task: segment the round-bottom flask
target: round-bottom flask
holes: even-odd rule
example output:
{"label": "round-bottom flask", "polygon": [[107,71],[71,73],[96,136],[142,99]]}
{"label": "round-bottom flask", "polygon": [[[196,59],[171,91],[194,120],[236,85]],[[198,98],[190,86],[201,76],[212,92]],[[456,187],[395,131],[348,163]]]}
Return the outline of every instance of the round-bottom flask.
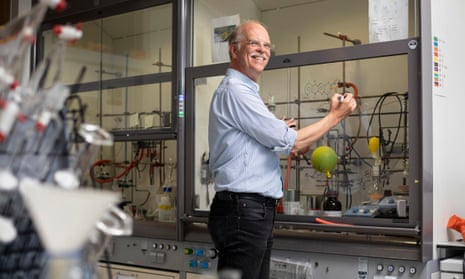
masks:
{"label": "round-bottom flask", "polygon": [[336,191],[328,191],[327,193],[327,197],[324,203],[323,204],[323,210],[325,211],[325,215],[327,216],[331,216],[338,217],[342,216],[342,205],[340,201],[338,200]]}

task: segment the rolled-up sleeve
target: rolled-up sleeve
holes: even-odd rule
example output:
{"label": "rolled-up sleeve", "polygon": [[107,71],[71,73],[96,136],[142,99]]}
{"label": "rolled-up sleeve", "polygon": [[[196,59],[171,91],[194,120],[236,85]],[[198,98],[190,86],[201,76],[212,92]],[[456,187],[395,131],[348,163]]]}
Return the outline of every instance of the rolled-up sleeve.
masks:
{"label": "rolled-up sleeve", "polygon": [[295,143],[297,136],[297,131],[293,129],[286,127],[287,128],[285,133],[284,136],[284,142],[285,142],[289,143],[283,146],[280,145],[274,146],[272,150],[275,152],[283,153],[289,155]]}

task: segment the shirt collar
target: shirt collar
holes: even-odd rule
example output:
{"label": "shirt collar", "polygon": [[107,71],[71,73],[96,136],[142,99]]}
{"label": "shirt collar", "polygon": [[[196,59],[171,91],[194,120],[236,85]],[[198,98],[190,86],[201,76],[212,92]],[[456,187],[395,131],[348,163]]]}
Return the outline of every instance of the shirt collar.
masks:
{"label": "shirt collar", "polygon": [[232,68],[228,68],[226,73],[228,76],[240,79],[240,80],[249,85],[258,93],[259,91],[259,84],[252,80],[244,74]]}

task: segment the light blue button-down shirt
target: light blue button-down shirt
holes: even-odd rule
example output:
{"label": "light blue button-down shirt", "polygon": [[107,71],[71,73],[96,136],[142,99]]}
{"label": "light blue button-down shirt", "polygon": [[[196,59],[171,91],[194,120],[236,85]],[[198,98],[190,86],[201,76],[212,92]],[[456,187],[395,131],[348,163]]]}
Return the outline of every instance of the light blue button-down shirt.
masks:
{"label": "light blue button-down shirt", "polygon": [[227,190],[232,192],[251,193],[258,193],[268,197],[279,198],[283,196],[279,153],[289,154],[297,137],[297,131],[287,127],[285,122],[277,118],[268,109],[259,95],[259,85],[243,74],[230,68],[214,94],[210,108],[209,123],[209,138],[210,158],[209,162],[210,170],[215,179],[215,191],[222,191]]}

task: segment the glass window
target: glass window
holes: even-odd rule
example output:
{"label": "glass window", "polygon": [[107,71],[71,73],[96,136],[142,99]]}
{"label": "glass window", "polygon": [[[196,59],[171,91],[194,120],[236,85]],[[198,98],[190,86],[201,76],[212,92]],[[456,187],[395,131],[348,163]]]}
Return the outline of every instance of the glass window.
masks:
{"label": "glass window", "polygon": [[[194,66],[224,62],[229,61],[227,56],[218,54],[226,51],[226,44],[221,42],[215,34],[239,20],[240,22],[250,19],[260,20],[268,27],[271,39],[275,46],[274,54],[279,55],[348,46],[415,37],[419,35],[418,0],[407,0],[384,6],[379,7],[379,1],[355,0],[348,1],[342,0],[282,0],[278,1],[264,0],[241,0],[232,2],[225,0],[194,0],[194,34],[193,38],[194,54]],[[405,7],[397,7],[401,2]]]}
{"label": "glass window", "polygon": [[215,193],[212,179],[208,176],[207,165],[209,157],[208,135],[209,111],[209,107],[213,93],[223,78],[221,75],[217,77],[202,78],[202,82],[197,83],[195,95],[195,127],[195,173],[201,175],[195,175],[195,201],[194,208],[197,210],[208,210]]}
{"label": "glass window", "polygon": [[[68,120],[77,122],[80,113],[84,107],[84,122],[98,125],[113,135],[114,142],[112,146],[106,146],[99,149],[85,185],[121,192],[124,209],[137,221],[155,221],[170,222],[168,228],[173,230],[176,219],[177,181],[177,144],[173,111],[173,83],[172,40],[174,32],[172,26],[173,4],[163,4],[111,16],[89,20],[79,24],[84,34],[80,40],[68,43],[62,61],[58,60],[51,64],[49,71],[61,73],[60,81],[75,88],[74,97],[68,104],[68,113],[74,115]],[[52,29],[42,32],[44,57],[53,50],[58,41]],[[82,69],[86,69],[83,78],[79,79]],[[45,85],[54,81],[50,79],[45,81]]]}
{"label": "glass window", "polygon": [[[172,5],[162,5],[99,19],[84,22],[80,24],[84,34],[81,39],[69,44],[65,57],[65,66],[63,70],[63,81],[68,84],[76,83],[77,76],[82,67],[86,66],[86,72],[82,82],[116,79],[148,74],[172,71],[172,50],[171,46],[172,38]],[[47,30],[43,34],[45,44],[44,52],[48,53],[57,39],[52,30]]]}
{"label": "glass window", "polygon": [[172,102],[171,87],[171,83],[167,83],[151,84],[116,88],[99,91],[93,91],[83,92],[79,94],[84,104],[86,104],[86,122],[99,125],[109,131],[135,129],[141,130],[148,129],[161,129],[171,127],[171,106]]}
{"label": "glass window", "polygon": [[[123,206],[126,211],[137,220],[143,220],[169,222],[176,222],[176,195],[177,191],[176,180],[176,140],[145,140],[143,141],[121,142],[115,142],[113,146],[102,148],[97,160],[93,163],[90,174],[89,184],[103,189],[115,191],[121,193]],[[168,200],[162,199],[169,196]]]}
{"label": "glass window", "polygon": [[[409,92],[408,55],[394,55],[392,56],[265,70],[259,78],[260,94],[264,102],[277,118],[287,117],[297,119],[297,128],[305,127],[323,118],[329,112],[329,97],[336,93],[352,92],[357,97],[359,104],[358,109],[345,120],[335,127],[308,150],[298,156],[289,157],[284,155],[280,156],[284,193],[280,213],[286,215],[345,217],[350,218],[362,217],[357,222],[369,220],[382,220],[403,219],[408,218],[409,188],[409,153],[408,130],[409,95],[414,94]],[[194,209],[198,211],[208,211],[214,192],[212,180],[206,171],[208,160],[208,106],[215,91],[224,75],[197,78],[193,83],[195,87],[195,155],[194,185],[195,199]],[[329,167],[319,168],[318,153],[322,145],[330,148],[329,156],[333,156],[334,162]],[[404,212],[396,211],[389,199],[407,204]],[[337,200],[333,205],[332,209],[327,204]]]}

